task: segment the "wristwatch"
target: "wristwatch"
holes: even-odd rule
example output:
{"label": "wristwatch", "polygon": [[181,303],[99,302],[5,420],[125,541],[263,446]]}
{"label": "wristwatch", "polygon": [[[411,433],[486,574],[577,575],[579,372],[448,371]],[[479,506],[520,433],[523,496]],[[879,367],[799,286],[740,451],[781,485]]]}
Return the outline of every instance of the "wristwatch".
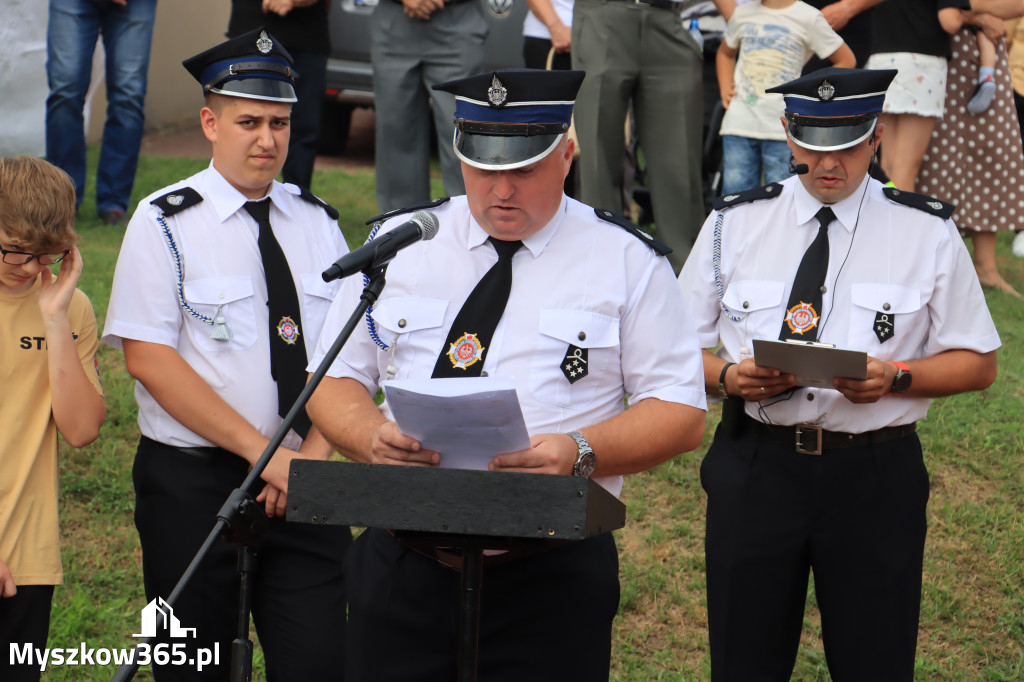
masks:
{"label": "wristwatch", "polygon": [[579,432],[571,431],[566,434],[574,439],[578,447],[578,454],[573,467],[573,475],[581,477],[589,478],[595,469],[596,465],[596,458],[593,450],[585,438]]}
{"label": "wristwatch", "polygon": [[897,373],[894,378],[890,391],[891,394],[897,395],[905,393],[910,388],[912,381],[912,375],[910,369],[905,363],[896,361],[891,361],[897,368]]}

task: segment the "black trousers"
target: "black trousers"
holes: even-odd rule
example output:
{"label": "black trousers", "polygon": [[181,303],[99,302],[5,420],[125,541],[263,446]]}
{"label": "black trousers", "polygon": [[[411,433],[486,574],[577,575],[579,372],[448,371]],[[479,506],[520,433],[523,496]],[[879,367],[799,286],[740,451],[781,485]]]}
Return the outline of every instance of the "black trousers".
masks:
{"label": "black trousers", "polygon": [[288,154],[282,170],[284,181],[310,189],[312,180],[320,129],[321,111],[326,80],[327,55],[297,51],[292,53],[295,69],[299,75],[294,84],[297,101],[292,108],[290,125],[291,131]]}
{"label": "black trousers", "polygon": [[720,426],[701,467],[701,482],[708,495],[706,547],[709,630],[713,681],[789,681],[795,662],[805,607],[809,571],[813,571],[827,663],[834,682],[913,680],[929,483],[917,434],[869,447],[826,451],[820,456],[797,454],[792,446],[759,437],[755,431],[746,427],[737,438],[730,438]]}
{"label": "black trousers", "polygon": [[[253,593],[252,615],[265,658],[267,679],[271,682],[343,679],[342,644],[345,632],[345,588],[342,563],[352,537],[348,527],[293,524],[272,518],[266,540],[258,551],[258,566]],[[142,547],[146,598],[167,597],[214,526],[217,513],[232,490],[242,484],[249,466],[243,459],[225,453],[203,459],[145,438],[141,439],[132,472],[136,494],[135,520]],[[219,666],[210,666],[199,673],[192,666],[153,666],[156,680],[228,680],[231,642],[236,636],[239,590],[236,546],[225,541],[216,545],[174,607],[174,614],[183,628],[197,628],[196,637],[170,640],[164,635],[157,642],[185,643],[188,658],[196,657],[195,649],[219,646]]]}
{"label": "black trousers", "polygon": [[[588,682],[609,680],[611,625],[619,602],[618,557],[611,533],[563,545],[555,549],[485,568],[482,579],[478,679],[482,682]],[[346,577],[350,598],[345,677],[362,682],[453,682],[457,672],[460,574],[411,549],[381,529],[369,529],[356,540],[346,559]]]}
{"label": "black trousers", "polygon": [[[12,597],[0,598],[0,682],[38,682],[42,676],[34,652],[46,649],[52,598],[54,591],[54,585],[18,585],[16,595]],[[25,645],[30,645],[31,658],[27,659],[34,662],[24,664],[14,664],[11,648],[12,643],[17,645],[19,659],[24,661]],[[66,647],[72,645],[60,643],[56,646]]]}

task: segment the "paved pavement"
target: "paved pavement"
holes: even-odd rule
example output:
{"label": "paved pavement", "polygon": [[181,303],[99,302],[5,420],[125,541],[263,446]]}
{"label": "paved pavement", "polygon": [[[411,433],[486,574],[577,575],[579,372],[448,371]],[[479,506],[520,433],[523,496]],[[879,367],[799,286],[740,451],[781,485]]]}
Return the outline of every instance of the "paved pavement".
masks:
{"label": "paved pavement", "polygon": [[[347,146],[342,156],[318,156],[315,165],[316,169],[336,169],[353,170],[373,168],[374,162],[374,111],[368,108],[358,108],[354,110]],[[204,136],[197,122],[196,126],[169,133],[146,135],[142,141],[141,154],[147,154],[194,158],[210,158],[210,144]]]}

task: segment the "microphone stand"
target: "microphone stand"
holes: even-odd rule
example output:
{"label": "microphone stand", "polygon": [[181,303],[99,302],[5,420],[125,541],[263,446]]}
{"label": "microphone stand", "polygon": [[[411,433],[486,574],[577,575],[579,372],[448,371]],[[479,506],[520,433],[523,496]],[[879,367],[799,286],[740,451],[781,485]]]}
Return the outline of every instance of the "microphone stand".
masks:
{"label": "microphone stand", "polygon": [[[248,638],[252,583],[257,564],[256,550],[263,541],[269,521],[262,506],[253,499],[252,492],[262,473],[287,434],[293,423],[306,404],[369,307],[376,301],[386,283],[387,262],[382,263],[375,261],[362,271],[370,280],[363,290],[359,303],[342,330],[274,434],[263,452],[239,488],[233,490],[219,511],[214,527],[165,601],[172,608],[212,548],[222,537],[239,546],[239,570],[241,574],[237,638],[232,642],[232,658],[230,666],[231,682],[249,682],[251,678],[253,644]],[[139,668],[139,647],[152,642],[156,637],[145,637],[133,648],[128,663],[121,665],[110,682],[127,682],[133,679]]]}

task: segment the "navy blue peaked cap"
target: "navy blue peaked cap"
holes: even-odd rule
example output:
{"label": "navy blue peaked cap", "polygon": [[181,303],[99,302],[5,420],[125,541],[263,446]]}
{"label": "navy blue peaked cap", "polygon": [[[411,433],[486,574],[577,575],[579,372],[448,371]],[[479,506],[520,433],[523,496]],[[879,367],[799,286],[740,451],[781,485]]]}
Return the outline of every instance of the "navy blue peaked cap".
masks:
{"label": "navy blue peaked cap", "polygon": [[798,145],[816,151],[829,151],[847,148],[867,139],[873,132],[883,105],[887,88],[896,74],[896,70],[849,69],[829,67],[766,90],[766,93],[782,93],[786,107],[785,113],[791,138]]}
{"label": "navy blue peaked cap", "polygon": [[519,168],[539,161],[553,150],[570,127],[576,95],[585,75],[583,71],[560,71],[533,69],[504,69],[438,84],[433,89],[453,94],[456,99],[453,145],[456,155],[469,165],[486,170],[498,170]]}
{"label": "navy blue peaked cap", "polygon": [[295,102],[294,81],[297,75],[293,68],[293,58],[280,42],[261,27],[228,40],[184,61],[183,65],[203,87],[204,96],[212,92],[228,96],[283,102]]}

